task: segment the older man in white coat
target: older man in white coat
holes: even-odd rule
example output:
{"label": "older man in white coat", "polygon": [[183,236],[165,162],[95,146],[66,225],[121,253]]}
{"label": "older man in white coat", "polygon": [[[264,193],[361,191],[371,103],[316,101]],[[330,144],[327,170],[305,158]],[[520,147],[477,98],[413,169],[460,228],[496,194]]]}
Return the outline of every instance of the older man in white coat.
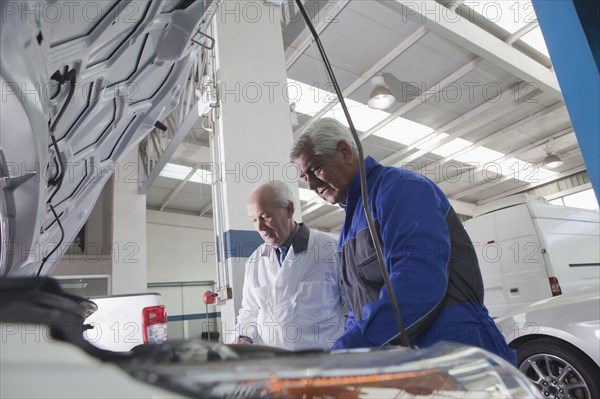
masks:
{"label": "older man in white coat", "polygon": [[293,218],[294,208],[291,192],[284,182],[272,181],[255,188],[248,199],[248,213],[256,229],[265,242],[250,257],[246,265],[242,304],[237,320],[237,331],[239,335],[233,343],[266,345],[292,350],[329,348],[344,331],[340,284],[340,273],[336,252],[337,240],[324,233],[308,229],[305,225],[296,223]]}

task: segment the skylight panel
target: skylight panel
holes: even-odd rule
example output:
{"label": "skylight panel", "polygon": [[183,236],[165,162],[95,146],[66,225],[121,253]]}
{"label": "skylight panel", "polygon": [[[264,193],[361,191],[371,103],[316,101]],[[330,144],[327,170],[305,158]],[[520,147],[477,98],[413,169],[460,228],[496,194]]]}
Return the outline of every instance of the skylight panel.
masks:
{"label": "skylight panel", "polygon": [[307,189],[303,188],[299,188],[299,197],[301,201],[309,202],[310,201],[317,200],[315,199],[321,200],[321,199],[314,191]]}
{"label": "skylight panel", "polygon": [[[493,162],[506,157],[503,153],[481,146],[469,150],[464,153],[452,156],[475,144],[470,141],[460,138],[456,138],[446,143],[429,151],[441,157],[450,157],[460,162],[477,166],[487,166],[490,173],[494,167],[501,176],[512,176],[517,180],[532,183],[542,180],[557,173],[515,158],[499,162]],[[337,97],[328,92],[288,78],[290,102],[296,104],[296,111],[312,116]],[[408,146],[422,139],[432,133],[435,129],[401,117],[397,117],[372,134],[373,135]],[[373,109],[364,104],[350,99],[345,99],[357,131],[366,132],[391,114],[385,111]],[[160,175],[183,180],[192,169],[181,165],[167,164]],[[348,128],[348,123],[341,107],[338,103],[325,115],[337,120]],[[300,200],[305,201],[325,202],[309,189],[300,188]],[[198,170],[190,180],[206,184],[210,184],[212,176],[209,172]],[[526,9],[525,5],[531,3],[522,1],[503,5],[503,9],[513,4],[513,8],[519,6],[521,11]],[[435,140],[441,140],[448,137],[448,133],[439,133]],[[491,1],[483,1],[478,3],[480,8],[489,3],[498,4]]]}
{"label": "skylight panel", "polygon": [[[346,98],[345,101],[353,121],[355,128],[359,131],[365,132],[390,115],[389,113],[384,111],[370,108],[368,105]],[[342,123],[344,126],[349,127],[349,125],[340,104],[337,104],[327,116],[332,117]]]}
{"label": "skylight panel", "polygon": [[167,163],[163,168],[159,174],[159,176],[169,178],[180,180],[184,180],[191,170],[191,168],[186,166],[169,163]]}
{"label": "skylight panel", "polygon": [[462,3],[467,6],[487,19],[501,27],[510,33],[514,33],[521,28],[531,22],[536,21],[536,17],[533,5],[530,0],[513,0],[509,1],[487,0],[479,0],[477,1],[467,0]]}
{"label": "skylight panel", "polygon": [[461,162],[474,165],[479,166],[486,164],[500,158],[504,156],[503,153],[481,146],[462,154],[457,156],[455,159]]}
{"label": "skylight panel", "polygon": [[558,172],[543,168],[539,167],[538,167],[534,175],[538,180],[542,180],[558,174]]}
{"label": "skylight panel", "polygon": [[[159,174],[159,176],[179,180],[184,180],[192,170],[192,168],[188,166],[180,165],[171,163],[167,163]],[[194,174],[189,180],[189,181],[208,185],[212,184],[214,177],[214,173],[213,172],[201,169],[198,169]]]}
{"label": "skylight panel", "polygon": [[516,180],[522,181],[528,183],[536,183],[557,173],[547,169],[541,168],[537,165],[514,158],[510,158],[498,164],[498,168],[501,174],[505,176],[511,176]]}
{"label": "skylight panel", "polygon": [[214,172],[202,169],[198,169],[190,179],[190,181],[209,185],[213,183],[214,179]]}
{"label": "skylight panel", "polygon": [[287,90],[289,103],[295,105],[294,111],[307,115],[313,116],[324,107],[330,103],[337,100],[337,96],[334,94],[316,87],[291,79],[287,79]]}
{"label": "skylight panel", "polygon": [[541,53],[549,57],[549,53],[545,43],[545,41],[540,28],[539,26],[529,32],[520,39],[537,50]]}
{"label": "skylight panel", "polygon": [[406,145],[409,145],[426,136],[431,133],[434,129],[418,123],[399,117],[398,117],[374,133],[374,135],[396,142]]}
{"label": "skylight panel", "polygon": [[463,149],[468,147],[472,145],[473,143],[469,141],[460,138],[456,138],[447,143],[446,143],[439,147],[431,150],[430,152],[436,155],[442,156],[443,157],[447,157],[458,152]]}

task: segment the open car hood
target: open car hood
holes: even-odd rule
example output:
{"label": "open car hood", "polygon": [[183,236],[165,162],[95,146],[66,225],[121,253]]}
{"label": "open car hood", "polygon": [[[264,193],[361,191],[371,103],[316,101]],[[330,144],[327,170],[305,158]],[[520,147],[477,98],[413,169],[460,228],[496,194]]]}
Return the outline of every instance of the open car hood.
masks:
{"label": "open car hood", "polygon": [[1,88],[0,149],[0,243],[0,276],[27,276],[50,273],[88,217],[103,187],[121,159],[135,148],[159,120],[169,114],[176,106],[194,59],[203,48],[192,40],[213,15],[216,7],[213,1],[168,0],[164,1],[115,1],[87,2],[19,1],[2,3],[2,22],[0,26],[0,84]]}

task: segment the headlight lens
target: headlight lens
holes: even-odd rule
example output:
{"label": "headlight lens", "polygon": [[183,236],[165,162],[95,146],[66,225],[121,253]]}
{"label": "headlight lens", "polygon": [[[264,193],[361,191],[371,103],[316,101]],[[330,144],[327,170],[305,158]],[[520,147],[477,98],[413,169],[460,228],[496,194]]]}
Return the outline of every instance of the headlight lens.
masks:
{"label": "headlight lens", "polygon": [[514,367],[502,359],[482,349],[440,342],[429,349],[411,350],[400,348],[312,353],[272,351],[266,347],[259,351],[255,346],[233,345],[228,346],[188,341],[180,344],[169,342],[163,345],[147,348],[147,353],[125,366],[130,373],[138,378],[191,396],[213,398],[349,398],[412,397],[511,398],[525,398],[540,397],[539,391]]}

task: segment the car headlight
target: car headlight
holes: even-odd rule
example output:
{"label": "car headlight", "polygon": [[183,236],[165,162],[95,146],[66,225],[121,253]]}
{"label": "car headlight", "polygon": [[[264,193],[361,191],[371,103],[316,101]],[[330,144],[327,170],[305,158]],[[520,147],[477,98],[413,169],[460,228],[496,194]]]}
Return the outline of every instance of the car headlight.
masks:
{"label": "car headlight", "polygon": [[313,398],[333,397],[354,398],[440,397],[483,398],[525,398],[540,397],[540,393],[516,368],[497,356],[478,348],[440,342],[431,348],[416,350],[397,348],[327,352],[295,352],[273,351],[269,348],[249,345],[222,345],[188,341],[144,348],[144,352],[124,366],[132,375],[147,382],[194,397],[221,398]]}

